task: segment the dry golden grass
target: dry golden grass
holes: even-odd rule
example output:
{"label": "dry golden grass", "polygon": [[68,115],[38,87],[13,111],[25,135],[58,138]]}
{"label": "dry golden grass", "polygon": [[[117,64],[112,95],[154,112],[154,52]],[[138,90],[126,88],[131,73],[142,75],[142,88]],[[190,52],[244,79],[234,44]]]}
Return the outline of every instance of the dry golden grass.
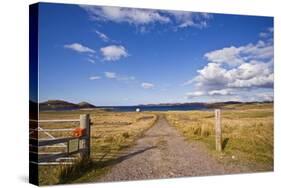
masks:
{"label": "dry golden grass", "polygon": [[[40,113],[40,119],[79,119],[79,115],[87,113],[90,114],[91,121],[93,122],[91,129],[91,157],[90,161],[86,161],[78,162],[83,170],[79,171],[78,166],[70,168],[62,165],[58,166],[40,166],[39,171],[39,180],[40,185],[46,185],[62,183],[92,181],[100,175],[106,170],[109,163],[118,158],[119,154],[126,148],[132,145],[138,137],[139,137],[148,129],[152,126],[157,119],[157,116],[151,113],[147,113],[143,112],[139,113],[133,112],[124,112],[120,113],[116,112],[108,112],[97,110],[91,111],[82,111],[60,112],[44,112]],[[79,126],[79,122],[73,123],[46,123],[39,125],[43,128],[73,128]],[[59,137],[71,136],[72,132],[50,132],[54,137]],[[39,151],[62,151],[65,149],[51,148],[44,148]],[[40,133],[40,138],[44,138],[48,137],[45,133]],[[88,168],[85,170],[85,163]]]}
{"label": "dry golden grass", "polygon": [[166,117],[170,124],[174,126],[190,141],[200,141],[206,144],[210,152],[214,154],[220,160],[223,162],[232,163],[246,166],[253,171],[266,171],[273,170],[273,104],[252,104],[242,105],[228,105],[223,107],[222,112],[222,125],[223,147],[223,152],[219,154],[215,152],[214,121],[214,111],[200,111],[178,112],[167,112]]}

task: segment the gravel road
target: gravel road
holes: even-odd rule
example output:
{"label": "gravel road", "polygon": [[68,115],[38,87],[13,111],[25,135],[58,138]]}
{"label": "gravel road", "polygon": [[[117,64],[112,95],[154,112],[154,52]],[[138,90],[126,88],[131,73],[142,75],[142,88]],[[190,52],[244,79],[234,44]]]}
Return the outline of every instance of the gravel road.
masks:
{"label": "gravel road", "polygon": [[226,167],[208,154],[203,145],[194,143],[190,143],[184,140],[183,136],[173,127],[171,127],[164,117],[160,115],[159,119],[153,127],[147,131],[143,137],[139,139],[135,145],[127,150],[123,156],[120,156],[120,162],[114,165],[109,172],[98,181],[124,181],[129,180],[152,179],[177,177],[190,176],[197,176],[212,175],[236,173],[240,170],[233,167]]}

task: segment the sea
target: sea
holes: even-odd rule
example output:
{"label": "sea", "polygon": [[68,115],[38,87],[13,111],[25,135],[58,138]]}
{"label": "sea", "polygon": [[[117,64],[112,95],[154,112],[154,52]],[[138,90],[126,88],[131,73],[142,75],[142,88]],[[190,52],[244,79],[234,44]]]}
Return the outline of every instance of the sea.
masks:
{"label": "sea", "polygon": [[[198,110],[208,110],[208,108],[203,104],[190,104],[186,105],[146,105],[126,106],[99,106],[95,109],[101,108],[99,109],[104,109],[108,111],[119,112],[134,112],[138,109],[140,111],[179,111]],[[79,108],[59,108],[55,109],[40,109],[40,111],[72,111],[79,110]]]}
{"label": "sea", "polygon": [[155,105],[133,106],[102,106],[98,108],[103,108],[107,109],[111,111],[120,112],[134,112],[138,109],[141,111],[179,111],[198,110],[207,110],[207,108],[205,105],[201,104],[194,104],[190,105],[191,104],[187,105]]}

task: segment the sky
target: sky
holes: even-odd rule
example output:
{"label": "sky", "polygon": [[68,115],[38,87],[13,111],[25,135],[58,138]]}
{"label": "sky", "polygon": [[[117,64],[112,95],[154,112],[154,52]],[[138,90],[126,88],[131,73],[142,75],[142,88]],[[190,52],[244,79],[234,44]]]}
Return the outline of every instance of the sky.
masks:
{"label": "sky", "polygon": [[274,73],[273,68],[274,57],[273,42],[273,18],[269,17],[217,14],[180,11],[91,6],[87,5],[74,5],[41,3],[39,7],[39,102],[58,99],[76,103],[86,101],[99,106],[110,106],[164,103],[202,102],[235,101],[256,101],[273,100]]}

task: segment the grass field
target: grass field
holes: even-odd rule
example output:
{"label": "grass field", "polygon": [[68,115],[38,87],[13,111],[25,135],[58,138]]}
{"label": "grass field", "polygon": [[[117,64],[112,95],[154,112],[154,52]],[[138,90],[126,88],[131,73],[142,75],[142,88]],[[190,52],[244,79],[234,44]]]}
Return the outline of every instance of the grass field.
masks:
{"label": "grass field", "polygon": [[[206,147],[209,152],[220,162],[229,166],[233,165],[241,167],[241,172],[248,172],[273,171],[273,104],[269,103],[267,104],[242,104],[228,105],[221,107],[222,111],[222,123],[223,151],[220,153],[215,151],[214,122],[214,111],[184,111],[152,112],[110,112],[102,110],[94,110],[90,111],[84,110],[79,111],[57,112],[40,112],[40,119],[79,119],[79,115],[89,113],[93,124],[91,128],[91,158],[88,160],[79,161],[73,166],[62,165],[54,166],[39,166],[39,181],[40,185],[47,185],[65,183],[74,183],[93,182],[106,173],[112,166],[120,161],[120,154],[126,154],[126,148],[132,146],[139,137],[155,123],[159,114],[164,114],[169,123],[173,126],[190,142],[198,142]],[[73,128],[79,126],[79,122],[69,122],[67,123],[42,123],[39,127],[46,128]],[[49,132],[55,137],[61,137],[72,136],[72,132]],[[44,148],[39,151],[61,151],[64,149],[50,148]],[[39,137],[44,138],[48,137],[45,133],[40,132]]]}
{"label": "grass field", "polygon": [[[40,185],[46,185],[63,183],[84,182],[93,181],[108,170],[108,168],[116,162],[120,153],[126,148],[134,144],[135,140],[141,136],[148,129],[152,126],[157,119],[157,116],[151,113],[147,113],[143,112],[139,113],[133,112],[124,112],[120,113],[114,112],[108,112],[100,110],[86,111],[55,112],[40,112],[40,119],[79,119],[79,115],[87,113],[90,114],[91,121],[93,122],[91,129],[91,159],[86,161],[80,161],[78,164],[71,167],[65,165],[49,166],[39,166],[39,181]],[[79,126],[79,122],[67,123],[42,123],[39,127],[46,128],[73,128]],[[71,136],[72,132],[52,132],[51,134],[55,137],[60,137]],[[57,148],[40,149],[40,151],[58,151]],[[49,137],[45,133],[41,132],[39,136],[41,138],[45,138]]]}
{"label": "grass field", "polygon": [[245,167],[254,172],[263,171],[273,171],[273,104],[236,104],[234,105],[227,105],[222,108],[222,120],[223,152],[219,155],[215,150],[214,123],[214,111],[200,111],[178,112],[166,112],[166,118],[172,126],[176,127],[189,141],[199,141],[205,144],[211,153],[220,161],[224,163],[231,163]]}

